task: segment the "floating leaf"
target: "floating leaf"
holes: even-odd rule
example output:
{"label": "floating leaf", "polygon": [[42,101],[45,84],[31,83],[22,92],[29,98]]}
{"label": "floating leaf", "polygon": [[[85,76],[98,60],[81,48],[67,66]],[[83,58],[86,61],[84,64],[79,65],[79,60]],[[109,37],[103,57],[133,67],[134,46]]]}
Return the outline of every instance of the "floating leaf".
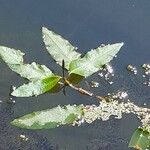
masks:
{"label": "floating leaf", "polygon": [[83,80],[84,78],[84,77],[77,74],[70,74],[67,80],[72,84],[77,84]]}
{"label": "floating leaf", "polygon": [[136,148],[134,149],[140,150],[144,150],[148,149],[148,148],[150,145],[150,133],[146,130],[142,128],[138,128],[134,133],[132,136],[131,141],[130,139],[129,147]]}
{"label": "floating leaf", "polygon": [[7,64],[10,68],[12,70],[19,74],[23,77],[29,79],[31,81],[33,81],[46,78],[47,77],[53,76],[53,74],[50,69],[48,69],[45,65],[41,65],[37,64],[34,62],[31,64],[24,64],[23,59],[23,57],[24,53],[23,53],[19,50],[17,50],[2,46],[0,46],[0,56]]}
{"label": "floating leaf", "polygon": [[58,106],[54,108],[41,111],[34,112],[30,114],[24,116],[20,118],[16,119],[11,122],[11,124],[17,126],[21,128],[34,129],[41,129],[45,128],[45,129],[58,127],[58,126],[67,124],[71,124],[75,121],[79,119],[83,114],[83,110],[82,105],[78,106],[73,106],[68,105],[61,107],[62,106]]}
{"label": "floating leaf", "polygon": [[22,66],[22,64],[18,66],[19,65],[11,65],[11,69],[19,74],[23,77],[29,79],[30,81],[34,81],[43,79],[47,77],[54,76],[54,75],[51,70],[46,67],[45,65],[41,65],[37,64],[34,62],[30,64],[23,64]]}
{"label": "floating leaf", "polygon": [[51,90],[55,85],[59,82],[60,78],[59,76],[52,76],[54,77],[49,77],[42,80],[34,81],[27,84],[25,84],[19,87],[12,92],[11,95],[18,97],[28,97],[36,95],[34,96],[36,96],[44,93]]}
{"label": "floating leaf", "polygon": [[96,72],[105,64],[111,61],[115,55],[119,52],[120,49],[123,45],[123,43],[116,43],[111,45],[101,46],[96,49],[89,51],[84,57],[80,59],[80,58],[75,60],[70,63],[69,68],[70,74],[74,73],[85,77],[89,76]]}
{"label": "floating leaf", "polygon": [[57,34],[53,32],[48,30],[48,29],[44,27],[42,28],[43,38],[44,42],[49,53],[56,61],[60,65],[62,65],[62,60],[66,61],[65,62],[65,68],[68,69],[69,67],[69,63],[74,60],[80,58],[81,53],[80,55],[77,51],[76,53],[76,48],[72,46],[69,42],[59,35],[57,35]]}
{"label": "floating leaf", "polygon": [[9,65],[13,64],[14,65],[18,65],[23,64],[23,57],[24,53],[23,53],[19,50],[14,50],[14,49],[2,46],[0,46],[0,57]]}

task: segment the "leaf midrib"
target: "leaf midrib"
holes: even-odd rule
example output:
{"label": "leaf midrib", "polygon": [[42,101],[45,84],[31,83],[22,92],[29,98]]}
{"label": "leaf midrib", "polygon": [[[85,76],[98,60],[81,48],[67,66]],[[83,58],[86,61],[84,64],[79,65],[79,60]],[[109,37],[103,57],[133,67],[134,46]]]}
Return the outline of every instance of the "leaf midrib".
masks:
{"label": "leaf midrib", "polygon": [[[68,58],[66,51],[64,51],[64,49],[61,45],[55,38],[55,37],[52,38],[46,33],[51,40],[56,44],[59,49],[63,51],[63,53],[60,53],[67,58],[69,60],[71,60],[69,56]],[[52,34],[54,34],[53,32]],[[65,39],[64,38],[64,40],[65,40]],[[59,43],[59,44],[58,45],[58,43]],[[49,44],[48,43],[48,45],[49,45]],[[71,49],[71,51],[72,51],[72,50]]]}
{"label": "leaf midrib", "polygon": [[[72,70],[70,73],[70,74],[75,71],[78,70],[82,69],[82,68],[87,66],[87,63],[89,67],[91,61],[93,61],[94,62],[92,66],[96,68],[96,69],[100,69],[96,66],[95,65],[95,60],[99,59],[97,58],[99,57],[103,57],[101,56],[96,55],[94,56],[98,56],[94,58],[95,57],[88,57],[90,56],[90,52],[93,52],[91,51],[85,55],[85,56],[80,60],[85,62],[84,63],[84,64],[77,68]],[[111,57],[114,57],[108,54],[110,53],[110,51],[106,51],[105,55],[109,56],[107,55],[109,55]],[[94,49],[96,50],[92,50],[98,53],[98,50],[100,49]],[[114,51],[112,48],[111,52]],[[102,51],[102,50],[103,49],[99,50]],[[83,60],[85,59],[86,61]],[[74,60],[77,61],[79,60]],[[101,51],[100,53],[102,53]],[[89,68],[88,66],[87,68]]]}

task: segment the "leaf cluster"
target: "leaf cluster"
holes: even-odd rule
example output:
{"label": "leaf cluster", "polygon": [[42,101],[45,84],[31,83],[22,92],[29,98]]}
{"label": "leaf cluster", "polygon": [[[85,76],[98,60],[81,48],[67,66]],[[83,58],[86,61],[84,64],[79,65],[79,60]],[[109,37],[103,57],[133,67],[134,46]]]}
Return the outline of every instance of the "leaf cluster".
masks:
{"label": "leaf cluster", "polygon": [[[24,53],[19,50],[14,49],[3,46],[0,46],[0,56],[9,67],[13,71],[20,75],[22,77],[28,79],[29,83],[21,85],[21,86],[14,89],[11,95],[18,97],[25,97],[36,96],[48,92],[52,90],[56,87],[60,89],[61,86],[70,85],[74,88],[73,83],[79,83],[82,79],[87,77],[95,73],[100,70],[103,66],[112,60],[117,54],[123,45],[123,43],[110,44],[106,45],[101,45],[98,47],[89,51],[82,58],[76,47],[75,47],[68,41],[59,35],[51,31],[44,27],[42,29],[43,40],[46,48],[48,52],[59,65],[65,68],[68,72],[68,77],[62,77],[53,73],[51,70],[44,65],[41,65],[34,62],[30,64],[26,64],[23,59]],[[16,119],[11,122],[11,124],[22,128],[33,129],[42,129],[53,128],[57,127],[61,125],[70,124],[74,124],[77,122],[81,121],[84,114],[84,110],[85,106],[81,105],[78,106],[74,105],[67,105],[65,106],[58,106],[54,108],[35,112]],[[130,142],[129,146],[137,148],[144,150],[149,144],[150,146],[149,139],[149,132],[143,131],[142,129],[138,129],[134,134]],[[64,66],[62,66],[62,62],[65,62]]]}

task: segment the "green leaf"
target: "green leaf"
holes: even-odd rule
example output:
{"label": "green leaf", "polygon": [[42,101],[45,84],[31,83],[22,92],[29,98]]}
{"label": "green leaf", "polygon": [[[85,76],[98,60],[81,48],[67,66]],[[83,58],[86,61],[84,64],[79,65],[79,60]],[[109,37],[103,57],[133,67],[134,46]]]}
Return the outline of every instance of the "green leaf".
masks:
{"label": "green leaf", "polygon": [[14,49],[2,46],[0,46],[0,56],[7,64],[11,65],[11,64],[16,65],[20,64],[19,65],[23,63],[23,57],[24,53],[23,53],[19,50],[14,50]]}
{"label": "green leaf", "polygon": [[28,80],[33,81],[39,80],[43,79],[47,77],[54,76],[54,75],[51,70],[46,67],[45,65],[41,65],[37,64],[34,62],[30,64],[13,65],[10,66],[11,69],[17,73],[21,75],[21,77],[27,78]]}
{"label": "green leaf", "polygon": [[69,68],[70,74],[75,73],[73,74],[78,74],[78,75],[86,77],[91,75],[96,72],[105,64],[111,61],[115,55],[119,52],[120,49],[123,45],[123,43],[116,43],[111,45],[101,46],[95,49],[88,52],[84,57],[80,59],[80,58],[75,60],[70,63]]}
{"label": "green leaf", "polygon": [[49,77],[42,80],[34,81],[27,84],[25,84],[19,87],[12,92],[11,95],[18,97],[25,97],[36,96],[44,93],[51,90],[55,85],[59,82],[60,78],[59,76],[52,76],[54,77]]}
{"label": "green leaf", "polygon": [[16,119],[11,122],[11,124],[21,128],[34,129],[41,129],[45,128],[45,129],[58,127],[58,126],[67,124],[71,124],[75,121],[79,119],[83,114],[83,107],[82,105],[78,106],[73,106],[67,105],[62,107],[60,106],[54,107],[54,108],[41,111],[34,112],[30,114],[28,114],[20,118]]}
{"label": "green leaf", "polygon": [[46,48],[51,56],[55,59],[58,64],[62,66],[62,60],[66,61],[65,62],[65,68],[68,69],[69,67],[69,63],[74,60],[80,58],[81,54],[80,54],[77,52],[76,51],[77,48],[73,47],[69,42],[59,35],[57,35],[57,34],[53,32],[48,30],[47,28],[43,27],[42,30],[43,36],[43,40],[46,46]]}
{"label": "green leaf", "polygon": [[17,50],[2,46],[0,46],[0,57],[6,62],[10,69],[19,74],[23,77],[29,79],[31,81],[35,81],[41,79],[43,79],[47,77],[53,76],[53,74],[50,69],[48,69],[45,65],[41,65],[37,64],[34,62],[31,64],[24,64],[23,59],[23,57],[24,53],[23,53],[19,50]]}
{"label": "green leaf", "polygon": [[84,78],[85,77],[75,74],[70,74],[67,79],[69,82],[69,83],[73,84],[77,84],[83,80]]}
{"label": "green leaf", "polygon": [[132,136],[131,141],[130,139],[129,147],[134,148],[138,150],[144,150],[148,149],[148,148],[150,145],[150,133],[146,130],[142,128],[138,128],[134,133]]}

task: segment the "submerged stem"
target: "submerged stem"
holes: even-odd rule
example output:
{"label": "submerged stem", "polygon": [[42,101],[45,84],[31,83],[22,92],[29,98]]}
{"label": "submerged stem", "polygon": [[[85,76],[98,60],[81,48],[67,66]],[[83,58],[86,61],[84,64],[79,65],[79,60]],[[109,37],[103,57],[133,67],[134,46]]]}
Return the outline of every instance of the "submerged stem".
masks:
{"label": "submerged stem", "polygon": [[104,101],[108,102],[110,101],[106,98],[101,96],[95,95],[95,94],[80,87],[77,87],[72,84],[66,79],[65,80],[65,84],[69,85],[68,86],[82,94],[92,97],[94,97],[102,101]]}

